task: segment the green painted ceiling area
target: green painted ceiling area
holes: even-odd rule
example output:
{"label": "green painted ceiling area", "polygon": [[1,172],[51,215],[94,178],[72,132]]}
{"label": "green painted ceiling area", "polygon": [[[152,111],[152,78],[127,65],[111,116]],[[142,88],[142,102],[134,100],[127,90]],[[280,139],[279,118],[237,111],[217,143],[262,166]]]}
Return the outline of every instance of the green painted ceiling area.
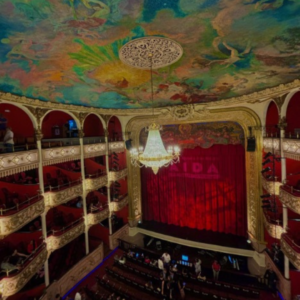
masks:
{"label": "green painted ceiling area", "polygon": [[157,107],[190,103],[204,103],[247,94],[292,81],[299,78],[300,62],[300,0],[294,0],[102,0],[0,0],[0,90],[45,101],[106,108],[139,108],[151,106],[150,70],[135,69],[126,65],[119,60],[118,51],[125,44],[133,39],[149,36],[167,37],[176,41],[182,46],[184,53],[181,59],[173,65],[154,71],[154,105]]}

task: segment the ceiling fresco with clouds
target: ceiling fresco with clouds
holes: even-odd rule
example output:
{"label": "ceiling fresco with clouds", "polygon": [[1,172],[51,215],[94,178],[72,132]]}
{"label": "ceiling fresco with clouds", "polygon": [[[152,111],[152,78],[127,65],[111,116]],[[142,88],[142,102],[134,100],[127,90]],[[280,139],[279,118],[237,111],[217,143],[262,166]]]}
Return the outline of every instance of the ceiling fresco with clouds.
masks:
{"label": "ceiling fresco with clouds", "polygon": [[0,0],[0,90],[45,101],[106,108],[139,108],[151,106],[150,87],[150,71],[137,69],[124,65],[118,57],[118,50],[129,41],[146,36],[158,36],[171,38],[181,44],[184,52],[183,57],[173,65],[154,71],[154,103],[155,107],[191,103],[203,103],[247,94],[284,83],[290,82],[299,77],[300,61],[300,0],[102,0]]}

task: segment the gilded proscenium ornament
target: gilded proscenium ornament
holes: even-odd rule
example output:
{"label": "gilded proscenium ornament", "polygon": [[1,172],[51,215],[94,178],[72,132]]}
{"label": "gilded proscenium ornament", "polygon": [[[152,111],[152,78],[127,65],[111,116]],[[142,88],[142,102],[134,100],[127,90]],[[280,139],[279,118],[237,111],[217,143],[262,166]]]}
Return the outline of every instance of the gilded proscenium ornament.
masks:
{"label": "gilded proscenium ornament", "polygon": [[0,238],[3,238],[8,235],[16,231],[43,213],[45,209],[44,199],[42,196],[38,201],[32,204],[26,208],[15,213],[15,214],[7,216],[2,216],[0,219]]}
{"label": "gilded proscenium ornament", "polygon": [[47,259],[47,250],[45,246],[33,259],[31,262],[26,265],[26,267],[16,274],[9,277],[3,278],[0,282],[0,293],[1,291],[3,297],[7,297],[15,294],[19,292],[34,275],[40,270]]}
{"label": "gilded proscenium ornament", "polygon": [[299,214],[300,214],[300,195],[298,196],[294,195],[291,190],[287,192],[287,188],[282,187],[281,189],[280,187],[280,191],[279,195],[280,201],[290,209]]}
{"label": "gilded proscenium ornament", "polygon": [[127,176],[128,174],[128,169],[126,168],[124,169],[123,169],[119,171],[109,171],[109,181],[118,181],[118,180],[123,178]]}
{"label": "gilded proscenium ornament", "polygon": [[280,185],[281,187],[282,183],[278,181],[268,181],[263,175],[261,176],[262,180],[262,185],[265,190],[270,194],[275,195],[279,195]]}
{"label": "gilded proscenium ornament", "polygon": [[86,189],[87,192],[99,189],[100,188],[107,185],[108,183],[108,177],[106,174],[105,176],[101,176],[96,178],[89,178],[85,179],[85,183]]}
{"label": "gilded proscenium ornament", "polygon": [[[297,250],[298,248],[298,252],[289,244],[294,242],[293,241],[289,239],[289,237],[285,235],[283,235],[280,242],[281,242],[281,250],[289,259],[292,264],[299,270],[300,270],[300,245],[293,244],[295,245],[293,245]],[[289,242],[286,241],[290,240],[289,241]]]}
{"label": "gilded proscenium ornament", "polygon": [[269,222],[265,214],[263,214],[264,225],[270,236],[277,239],[280,239],[282,233],[286,232],[285,231],[281,225],[277,225]]}
{"label": "gilded proscenium ornament", "polygon": [[89,227],[93,225],[97,224],[103,221],[109,217],[109,211],[108,207],[100,211],[87,214],[86,219],[87,217],[87,223]]}

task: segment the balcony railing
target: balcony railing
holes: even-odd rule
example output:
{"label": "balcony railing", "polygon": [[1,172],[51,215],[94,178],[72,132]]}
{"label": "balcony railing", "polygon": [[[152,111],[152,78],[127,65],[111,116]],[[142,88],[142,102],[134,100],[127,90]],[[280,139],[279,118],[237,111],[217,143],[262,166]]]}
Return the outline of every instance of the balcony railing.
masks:
{"label": "balcony railing", "polygon": [[0,176],[2,177],[17,173],[23,172],[27,170],[33,169],[38,167],[38,161],[39,163],[38,155],[38,151],[36,150],[32,150],[28,151],[14,152],[2,154],[0,156]]}
{"label": "balcony railing", "polygon": [[21,210],[16,212],[16,213],[6,216],[1,216],[0,219],[0,236],[7,236],[7,235],[16,231],[43,213],[45,209],[44,198],[40,197],[36,202]]}
{"label": "balcony railing", "polygon": [[289,235],[285,233],[285,234],[282,235],[281,242],[281,248],[282,252],[286,255],[294,266],[299,270],[300,270],[300,245],[295,242]]}
{"label": "balcony railing", "polygon": [[52,189],[44,194],[45,200],[45,205],[47,208],[54,207],[67,202],[77,197],[82,196],[83,191],[82,188],[82,181],[78,180],[62,186],[59,187],[62,189]]}
{"label": "balcony railing", "polygon": [[109,210],[107,206],[106,208],[105,208],[101,210],[95,211],[88,214],[87,215],[87,223],[89,227],[93,225],[97,224],[103,221],[109,217]]}
{"label": "balcony railing", "polygon": [[109,246],[111,250],[115,249],[118,245],[119,247],[119,239],[121,239],[125,237],[126,236],[128,236],[129,232],[129,225],[127,224],[121,228],[117,231],[111,235],[109,237]]}
{"label": "balcony railing", "polygon": [[23,264],[21,268],[17,273],[4,278],[0,281],[1,291],[3,297],[7,297],[15,294],[20,291],[33,276],[40,270],[47,259],[47,249],[45,244],[43,244],[39,247],[38,247],[34,254],[27,258]]}
{"label": "balcony railing", "polygon": [[120,153],[124,151],[125,150],[125,146],[124,141],[116,141],[114,142],[109,142],[108,147],[109,147],[109,151],[112,152]]}
{"label": "balcony railing", "polygon": [[281,238],[281,234],[285,232],[283,228],[280,224],[280,222],[276,220],[272,220],[269,216],[264,213],[263,216],[264,225],[270,236],[274,238],[279,239]]}
{"label": "balcony railing", "polygon": [[270,194],[275,195],[279,195],[279,189],[282,184],[281,182],[277,181],[268,181],[263,175],[262,177],[262,185],[265,190]]}
{"label": "balcony railing", "polygon": [[110,203],[111,207],[111,210],[115,211],[119,211],[120,210],[128,204],[128,195],[124,195],[124,197],[118,200],[115,200]]}
{"label": "balcony railing", "polygon": [[284,185],[280,187],[280,192],[279,197],[281,202],[287,206],[289,208],[295,212],[299,214],[300,214],[300,190],[298,190],[292,187],[287,185]]}
{"label": "balcony railing", "polygon": [[118,171],[109,171],[109,181],[117,181],[128,175],[128,169],[126,168]]}
{"label": "balcony railing", "polygon": [[264,138],[263,141],[264,151],[267,152],[272,152],[273,154],[273,150],[276,154],[277,153],[280,151],[280,139],[278,138]]}
{"label": "balcony railing", "polygon": [[108,177],[109,176],[105,175],[103,176],[102,176],[94,178],[89,178],[85,179],[85,183],[87,192],[99,189],[100,188],[107,185],[108,181]]}
{"label": "balcony railing", "polygon": [[69,224],[62,228],[57,230],[52,230],[49,232],[51,235],[47,237],[47,248],[49,252],[51,252],[60,248],[67,244],[83,233],[84,233],[85,227],[84,220],[85,219],[81,218],[74,222],[70,224]]}
{"label": "balcony railing", "polygon": [[98,143],[96,144],[92,144],[84,145],[84,156],[85,158],[101,156],[106,154],[106,144],[104,143]]}
{"label": "balcony railing", "polygon": [[47,149],[43,149],[42,152],[43,165],[49,165],[63,162],[75,160],[80,159],[80,146],[65,146],[63,147],[51,148]]}

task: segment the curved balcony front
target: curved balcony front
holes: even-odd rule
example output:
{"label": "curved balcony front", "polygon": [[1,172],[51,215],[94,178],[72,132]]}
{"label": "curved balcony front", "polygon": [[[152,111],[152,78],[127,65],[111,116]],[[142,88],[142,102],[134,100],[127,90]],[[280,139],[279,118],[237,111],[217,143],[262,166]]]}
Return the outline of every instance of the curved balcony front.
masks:
{"label": "curved balcony front", "polygon": [[280,187],[280,191],[279,195],[280,201],[290,209],[299,214],[300,214],[300,191],[290,186],[284,185]]}
{"label": "curved balcony front", "polygon": [[117,181],[127,176],[128,174],[128,169],[127,168],[117,171],[109,171],[109,181]]}
{"label": "curved balcony front", "polygon": [[125,207],[128,203],[128,195],[125,195],[124,197],[116,201],[117,200],[112,201],[110,204],[111,210],[114,211],[118,211]]}
{"label": "curved balcony front", "polygon": [[18,230],[31,221],[40,215],[45,211],[45,207],[44,198],[41,196],[37,196],[37,198],[31,200],[35,202],[31,204],[30,204],[26,207],[20,210],[12,211],[11,214],[7,215],[2,215],[0,218],[0,238],[2,238]]}
{"label": "curved balcony front", "polygon": [[263,187],[269,194],[274,195],[279,195],[280,187],[282,184],[281,182],[277,181],[268,181],[263,175],[262,177],[262,185]]}
{"label": "curved balcony front", "polygon": [[38,150],[30,150],[28,151],[24,151],[16,152],[1,154],[0,159],[0,177],[2,177],[18,173],[27,171],[28,170],[37,168],[39,163]]}
{"label": "curved balcony front", "polygon": [[298,242],[298,244],[286,233],[282,235],[281,240],[281,249],[283,253],[287,256],[292,264],[299,270],[300,270],[300,246]]}
{"label": "curved balcony front", "polygon": [[1,292],[3,297],[7,297],[15,294],[20,291],[33,276],[40,270],[47,259],[47,251],[46,244],[42,244],[33,255],[30,256],[24,263],[22,268],[15,274],[8,277],[3,278],[0,282]]}
{"label": "curved balcony front", "polygon": [[111,152],[120,153],[124,151],[125,150],[125,146],[124,141],[117,141],[113,142],[109,142],[108,144],[109,150]]}
{"label": "curved balcony front", "polygon": [[88,192],[96,190],[102,187],[107,185],[108,181],[108,176],[106,175],[102,176],[101,176],[94,178],[89,178],[85,179],[85,183],[86,191]]}
{"label": "curved balcony front", "polygon": [[264,138],[263,141],[264,151],[266,152],[270,152],[276,154],[278,154],[280,151],[280,139],[278,138]]}
{"label": "curved balcony front", "polygon": [[102,156],[106,154],[106,144],[104,143],[99,143],[95,144],[90,144],[84,145],[83,150],[84,148],[84,157],[87,158],[93,157]]}
{"label": "curved balcony front", "polygon": [[74,146],[67,146],[54,148],[42,149],[42,153],[43,165],[45,166],[64,162],[69,161],[80,159],[81,151],[80,152],[80,147],[81,146],[78,145]]}
{"label": "curved balcony front", "polygon": [[73,184],[70,186],[69,184],[63,189],[53,189],[49,191],[44,194],[45,199],[45,203],[46,209],[49,209],[67,202],[77,197],[82,196],[83,191],[82,187],[82,183],[81,180],[79,180],[70,184]]}
{"label": "curved balcony front", "polygon": [[52,235],[48,236],[46,241],[47,243],[47,249],[50,256],[50,253],[60,248],[61,248],[79,236],[83,233],[84,233],[85,228],[84,219],[82,218],[66,226],[59,230],[52,230]]}
{"label": "curved balcony front", "polygon": [[86,218],[87,218],[87,223],[89,227],[93,225],[97,224],[103,221],[109,217],[109,211],[108,207],[107,207],[102,210],[97,211],[89,213]]}
{"label": "curved balcony front", "polygon": [[282,234],[283,233],[285,232],[282,226],[278,224],[276,224],[276,222],[271,220],[267,214],[263,213],[263,220],[265,229],[266,229],[271,237],[278,239],[280,239]]}

